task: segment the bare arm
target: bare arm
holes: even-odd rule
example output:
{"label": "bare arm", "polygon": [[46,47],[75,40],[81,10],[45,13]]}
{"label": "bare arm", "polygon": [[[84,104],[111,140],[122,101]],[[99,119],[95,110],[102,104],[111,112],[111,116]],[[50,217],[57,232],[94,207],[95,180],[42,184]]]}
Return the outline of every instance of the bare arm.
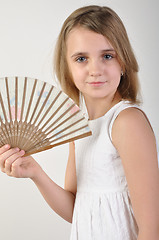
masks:
{"label": "bare arm", "polygon": [[125,172],[133,208],[135,216],[139,229],[139,233],[138,240],[159,240],[159,174],[157,157],[156,144],[155,138],[152,130],[148,122],[143,113],[139,110],[133,108],[127,109],[120,113],[114,124],[112,131],[113,142],[119,153],[121,157]]}
{"label": "bare arm", "polygon": [[69,153],[69,157],[66,171],[65,184],[65,189],[64,189],[60,187],[49,178],[43,170],[39,171],[32,179],[37,186],[43,196],[48,203],[55,212],[63,218],[69,222],[72,222],[72,219],[74,206],[76,191],[76,182],[75,167],[74,148],[74,144],[70,142]]}
{"label": "bare arm", "polygon": [[[24,153],[24,151],[20,151],[17,149],[13,149],[5,148],[5,146],[3,146],[0,150],[0,165],[2,172],[3,172],[10,176],[17,177],[26,177],[32,179],[33,181],[37,186],[44,198],[53,210],[63,218],[71,223],[72,219],[73,212],[75,197],[75,193],[70,191],[66,189],[66,190],[57,185],[54,181],[52,181],[42,169],[38,163],[30,156],[26,157],[23,157]],[[68,163],[72,161],[71,159],[72,153],[70,153]]]}

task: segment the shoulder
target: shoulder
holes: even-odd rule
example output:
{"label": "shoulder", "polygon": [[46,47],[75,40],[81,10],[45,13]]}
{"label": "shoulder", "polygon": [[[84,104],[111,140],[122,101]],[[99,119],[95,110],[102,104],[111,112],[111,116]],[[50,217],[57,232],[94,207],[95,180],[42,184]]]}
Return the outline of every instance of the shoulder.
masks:
{"label": "shoulder", "polygon": [[129,140],[129,141],[134,139],[134,141],[138,142],[138,139],[136,138],[140,138],[140,140],[145,138],[149,139],[149,137],[153,137],[153,131],[150,123],[145,113],[140,109],[136,107],[130,107],[121,111],[114,122],[112,129],[112,140],[115,146],[121,145],[119,144],[122,143],[121,139]]}
{"label": "shoulder", "polygon": [[151,128],[150,122],[149,121],[145,113],[140,109],[136,107],[128,107],[120,112],[116,119],[114,123],[114,127],[116,128],[120,127],[127,128],[127,126],[130,130],[134,127],[141,127],[143,124],[149,126]]}

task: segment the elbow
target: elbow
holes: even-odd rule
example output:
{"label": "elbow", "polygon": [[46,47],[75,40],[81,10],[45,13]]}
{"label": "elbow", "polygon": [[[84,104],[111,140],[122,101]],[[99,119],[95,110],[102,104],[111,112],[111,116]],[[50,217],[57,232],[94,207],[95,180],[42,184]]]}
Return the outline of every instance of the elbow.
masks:
{"label": "elbow", "polygon": [[70,215],[68,215],[64,217],[62,217],[64,220],[71,224],[72,224],[73,220],[73,213],[70,217]]}
{"label": "elbow", "polygon": [[71,218],[67,221],[71,224],[72,224],[73,218]]}

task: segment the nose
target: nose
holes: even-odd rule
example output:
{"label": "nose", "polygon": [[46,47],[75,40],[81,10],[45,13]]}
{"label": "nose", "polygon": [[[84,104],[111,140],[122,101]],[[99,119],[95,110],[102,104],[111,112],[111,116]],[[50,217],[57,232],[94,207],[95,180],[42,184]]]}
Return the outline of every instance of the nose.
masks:
{"label": "nose", "polygon": [[99,59],[98,61],[94,60],[92,61],[90,61],[89,64],[89,75],[93,77],[97,77],[102,75],[103,71],[103,68],[102,63],[99,62]]}

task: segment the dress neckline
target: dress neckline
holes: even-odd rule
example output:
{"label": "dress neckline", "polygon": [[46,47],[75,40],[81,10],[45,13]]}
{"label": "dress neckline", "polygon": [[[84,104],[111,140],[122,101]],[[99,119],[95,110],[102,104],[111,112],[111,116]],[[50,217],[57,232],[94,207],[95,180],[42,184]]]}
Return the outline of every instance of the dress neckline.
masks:
{"label": "dress neckline", "polygon": [[122,100],[117,103],[112,107],[102,116],[95,119],[89,120],[88,118],[88,122],[90,123],[93,123],[99,121],[106,116],[115,108],[122,104],[123,102],[127,102],[129,101]]}

